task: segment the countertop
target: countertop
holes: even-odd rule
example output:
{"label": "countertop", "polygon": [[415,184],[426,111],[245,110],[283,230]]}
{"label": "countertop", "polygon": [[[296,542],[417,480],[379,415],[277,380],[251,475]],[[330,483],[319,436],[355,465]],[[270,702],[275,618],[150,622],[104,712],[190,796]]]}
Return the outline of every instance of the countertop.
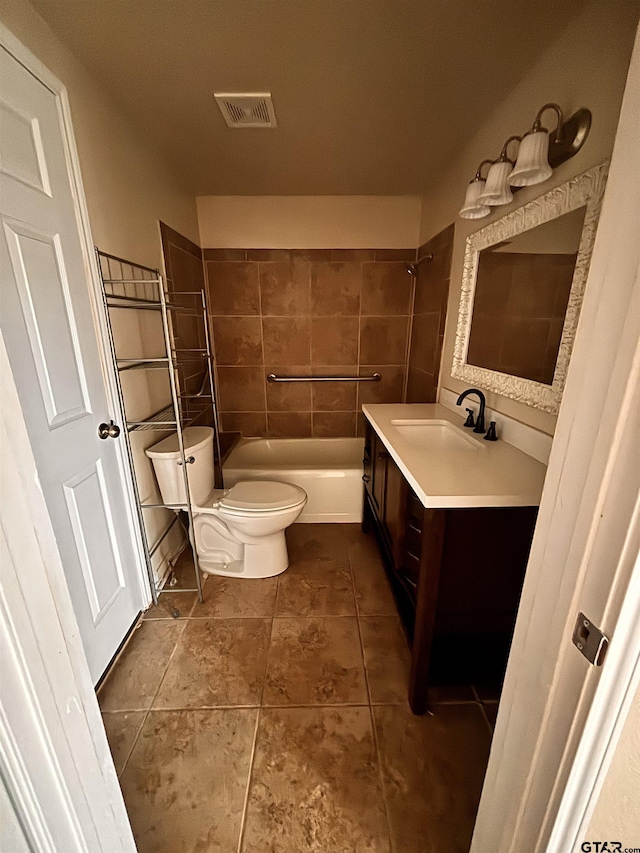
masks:
{"label": "countertop", "polygon": [[[362,407],[366,417],[424,506],[428,508],[458,508],[539,505],[546,471],[545,465],[502,440],[491,442],[463,427],[464,418],[439,404],[369,404]],[[392,421],[399,419],[423,419],[447,421],[473,442],[454,446],[457,442],[439,440],[437,436],[419,443],[402,435]]]}

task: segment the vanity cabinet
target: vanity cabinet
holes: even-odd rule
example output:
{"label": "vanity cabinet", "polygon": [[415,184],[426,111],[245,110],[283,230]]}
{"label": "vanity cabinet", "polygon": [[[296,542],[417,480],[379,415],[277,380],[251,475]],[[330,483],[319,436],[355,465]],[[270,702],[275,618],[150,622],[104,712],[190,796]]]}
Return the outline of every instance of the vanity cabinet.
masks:
{"label": "vanity cabinet", "polygon": [[412,709],[417,715],[427,710],[428,686],[439,684],[463,684],[500,681],[504,673],[538,507],[489,507],[466,509],[431,509],[423,506],[375,431],[367,422],[365,441],[365,528],[375,532],[397,606],[411,646],[412,662],[408,693]]}

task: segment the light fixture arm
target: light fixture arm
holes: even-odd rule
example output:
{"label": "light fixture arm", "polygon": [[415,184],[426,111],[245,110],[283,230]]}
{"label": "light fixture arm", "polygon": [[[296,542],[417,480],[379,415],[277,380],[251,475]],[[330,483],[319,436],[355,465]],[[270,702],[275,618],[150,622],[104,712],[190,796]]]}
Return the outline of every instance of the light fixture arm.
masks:
{"label": "light fixture arm", "polygon": [[531,132],[536,132],[544,129],[541,123],[541,117],[544,112],[550,109],[554,110],[556,113],[558,118],[554,141],[558,144],[562,139],[563,115],[560,105],[553,103],[547,103],[541,107],[536,116]]}
{"label": "light fixture arm", "polygon": [[490,159],[484,159],[480,164],[472,181],[476,181],[485,180],[482,178],[481,171],[485,164],[492,164],[495,162]]}
{"label": "light fixture arm", "polygon": [[508,147],[511,142],[517,140],[519,143],[523,137],[516,135],[512,135],[514,136],[510,136],[504,144],[499,158],[497,162],[514,162],[508,156]]}

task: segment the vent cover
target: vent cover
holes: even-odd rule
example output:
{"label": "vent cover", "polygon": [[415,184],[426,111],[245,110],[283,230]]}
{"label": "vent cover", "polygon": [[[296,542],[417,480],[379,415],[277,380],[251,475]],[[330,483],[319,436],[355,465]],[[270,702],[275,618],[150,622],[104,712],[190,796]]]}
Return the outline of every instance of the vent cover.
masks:
{"label": "vent cover", "polygon": [[260,128],[273,127],[277,126],[273,104],[270,93],[213,93],[228,127]]}

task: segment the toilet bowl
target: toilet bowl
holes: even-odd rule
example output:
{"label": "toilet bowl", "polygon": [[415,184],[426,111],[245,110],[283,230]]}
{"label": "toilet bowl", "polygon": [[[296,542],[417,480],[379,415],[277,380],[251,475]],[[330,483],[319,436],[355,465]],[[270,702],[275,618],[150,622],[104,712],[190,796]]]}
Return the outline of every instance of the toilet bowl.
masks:
{"label": "toilet bowl", "polygon": [[[228,490],[214,490],[213,431],[210,427],[187,427],[183,432],[184,455],[187,461],[188,486],[194,520],[191,538],[201,570],[230,577],[264,578],[280,574],[288,568],[288,557],[284,530],[299,517],[307,501],[307,494],[299,487],[288,483],[265,481],[240,481]],[[152,460],[163,502],[177,510],[187,506],[177,433],[146,449],[146,454]]]}

